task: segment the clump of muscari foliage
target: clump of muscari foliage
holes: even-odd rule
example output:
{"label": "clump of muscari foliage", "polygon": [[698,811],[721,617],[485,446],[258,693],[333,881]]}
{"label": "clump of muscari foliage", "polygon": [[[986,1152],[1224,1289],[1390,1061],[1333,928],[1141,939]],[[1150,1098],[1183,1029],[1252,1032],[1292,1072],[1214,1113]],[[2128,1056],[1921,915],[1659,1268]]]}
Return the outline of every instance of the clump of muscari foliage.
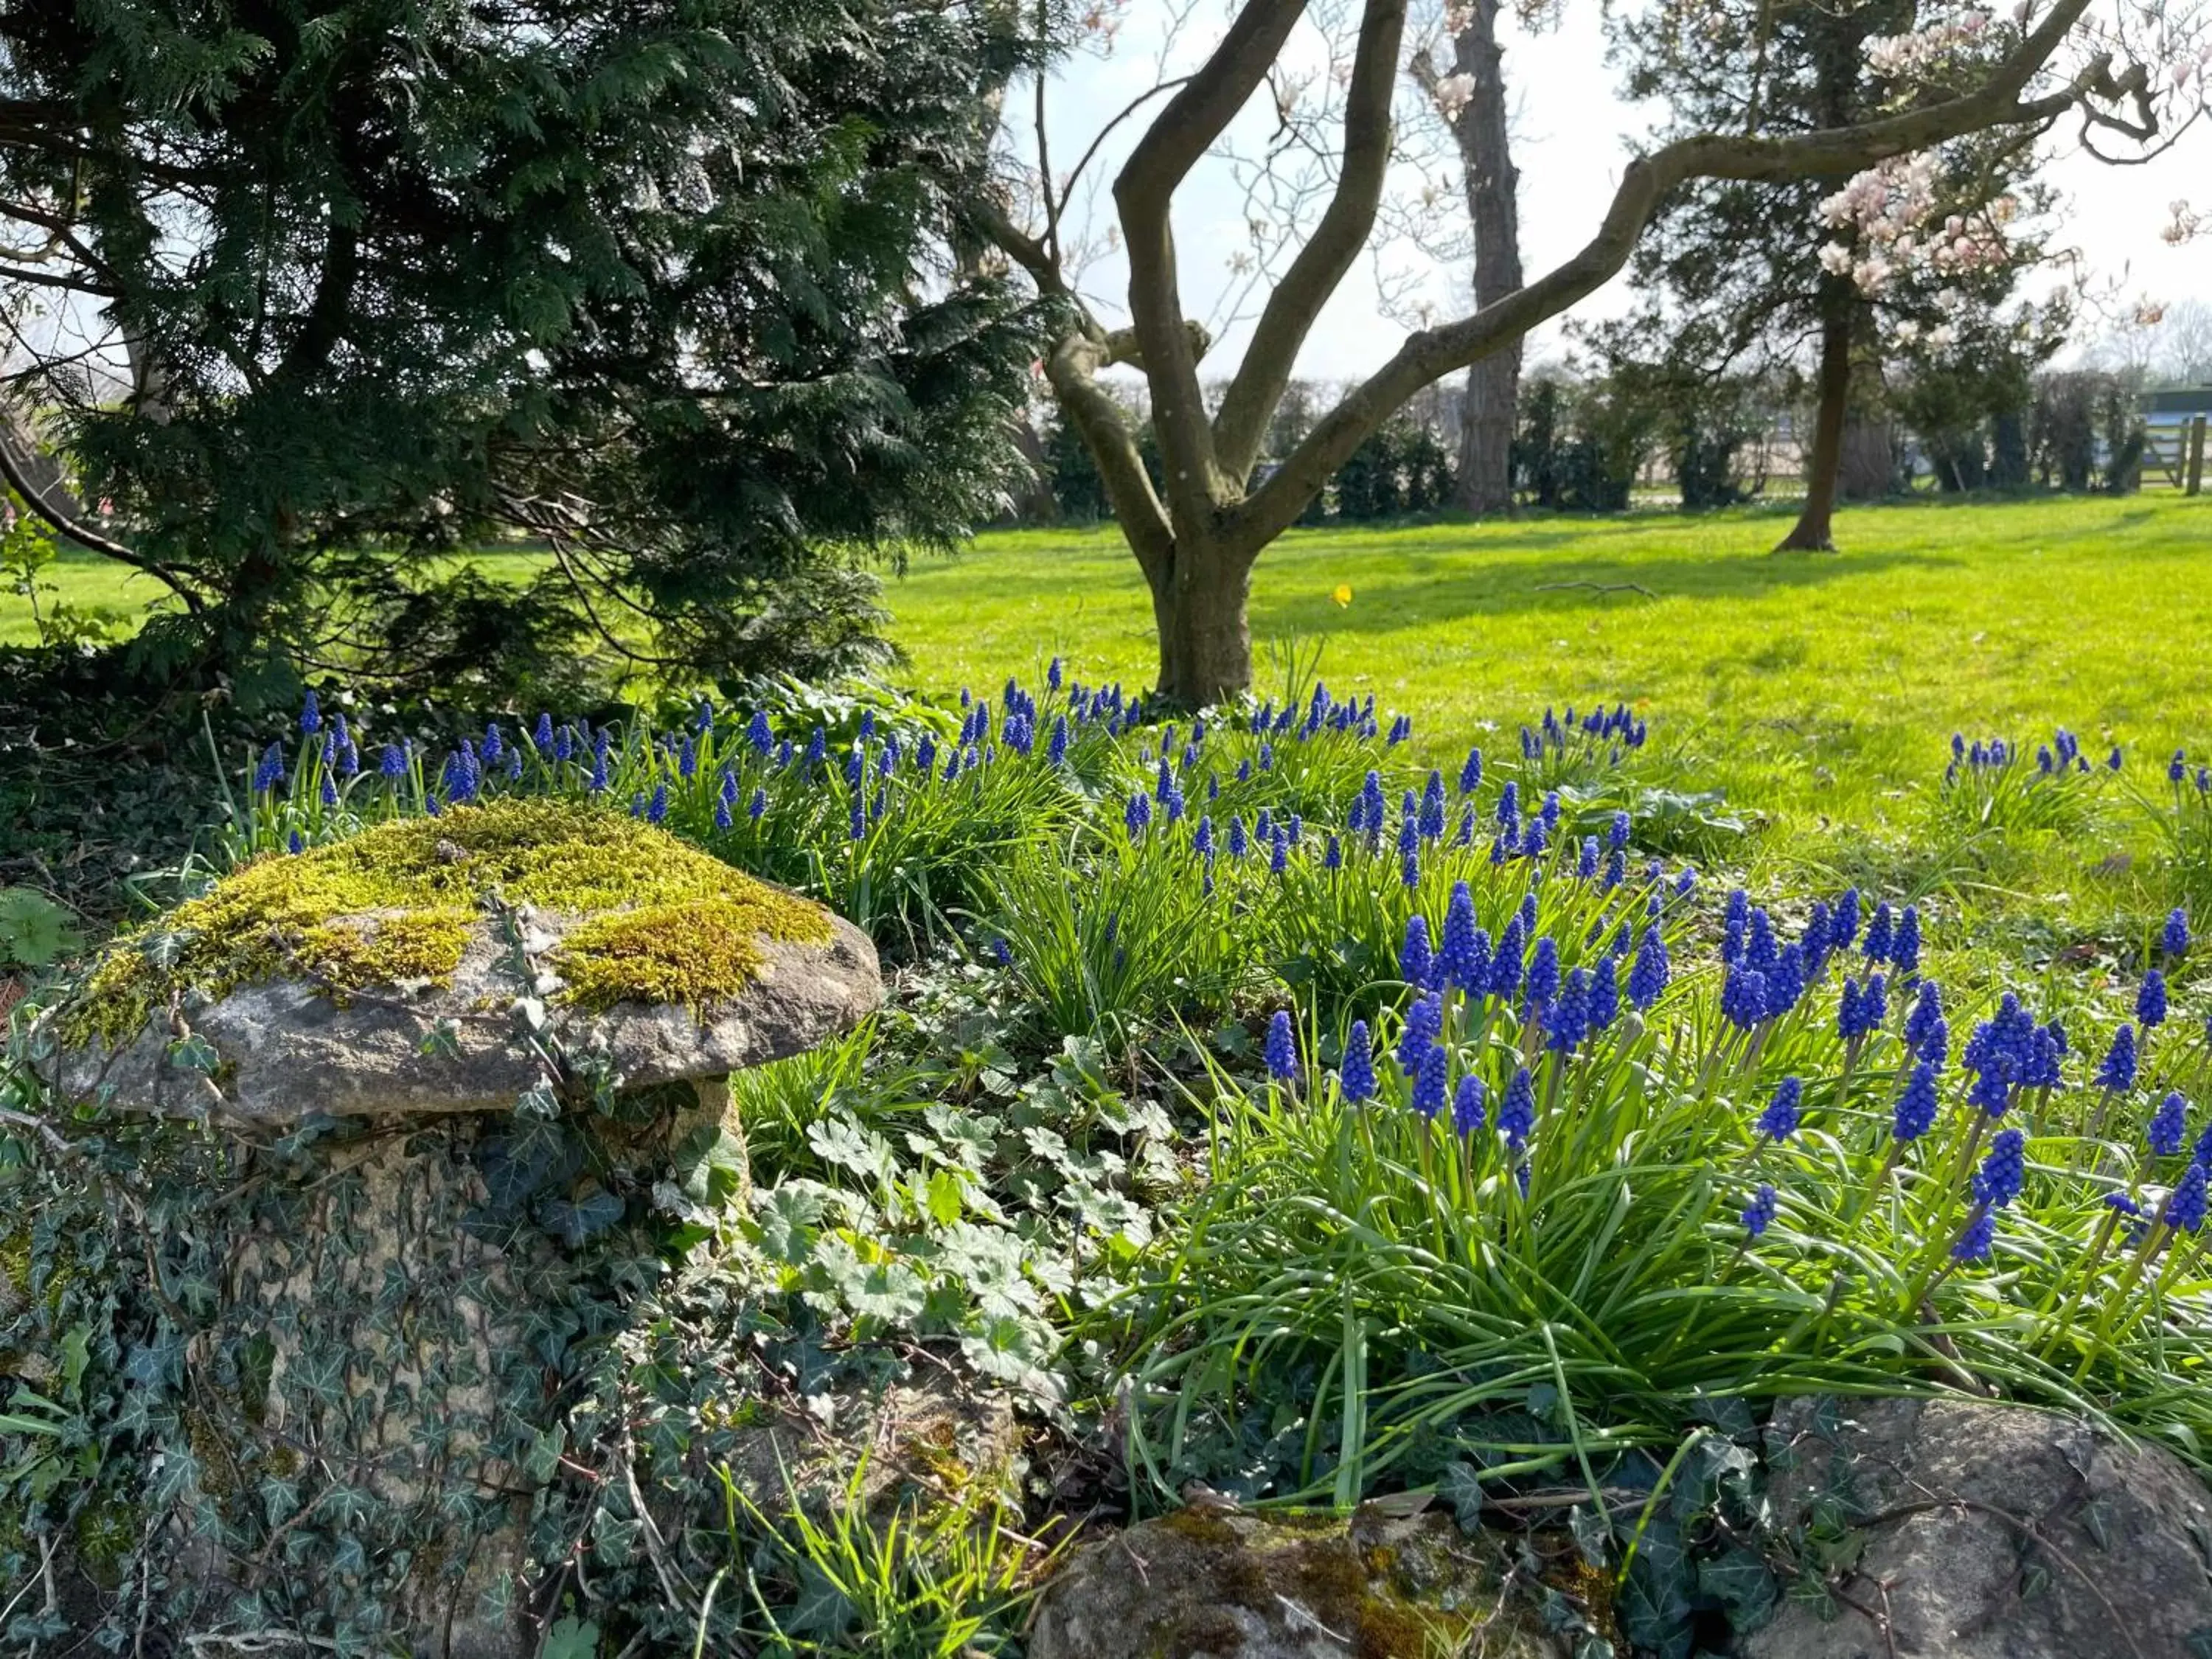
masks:
{"label": "clump of muscari foliage", "polygon": [[1963,733],[1954,733],[1950,741],[1951,756],[1942,775],[1940,799],[1948,814],[1971,829],[2012,832],[2034,830],[2078,830],[2094,820],[2106,781],[2124,769],[2123,749],[2113,744],[2100,761],[2093,761],[2074,733],[2062,726],[2034,748],[2002,738],[1969,740]]}
{"label": "clump of muscari foliage", "polygon": [[[1240,1497],[1335,1500],[1430,1486],[1468,1518],[1528,1482],[1587,1487],[1584,1551],[1618,1572],[1631,1635],[1657,1646],[1686,1638],[1692,1599],[1653,1564],[1687,1560],[1696,1511],[1747,1468],[1741,1404],[1800,1392],[1966,1389],[2103,1413],[2201,1456],[2212,1421],[2196,1389],[2212,1301],[2201,1244],[2212,1136],[2197,1118],[2208,1048],[2179,1014],[2193,948],[2186,913],[2169,923],[2124,1007],[2099,1017],[1939,984],[1927,915],[1849,891],[1765,907],[1652,859],[1626,784],[1646,733],[1626,711],[1549,720],[1504,761],[1424,756],[1408,720],[1316,686],[1280,703],[1169,720],[1054,670],[1042,687],[828,714],[700,708],[670,730],[538,719],[437,754],[395,746],[373,756],[319,709],[256,769],[229,830],[236,857],[270,860],[514,796],[592,801],[815,894],[932,963],[891,1017],[896,1041],[866,1036],[739,1079],[757,1185],[744,1212],[708,1146],[660,1194],[620,1191],[621,1222],[559,1241],[598,1263],[608,1303],[575,1300],[538,1358],[566,1450],[517,1445],[552,1485],[534,1543],[544,1563],[588,1547],[590,1585],[564,1580],[564,1615],[608,1632],[737,1632],[592,1539],[630,1537],[608,1477],[621,1469],[682,1504],[728,1506],[692,1480],[736,1413],[728,1380],[762,1363],[793,1390],[923,1351],[1023,1391],[1077,1443],[1112,1424],[1139,1508],[1167,1503],[1192,1478]],[[79,1338],[88,1439],[129,1408],[147,1413],[111,1445],[155,1448],[178,1435],[191,1336],[143,1287],[118,1293],[118,1250],[43,1334]],[[1949,787],[2086,788],[2078,751],[2045,773],[1985,750]],[[519,1122],[492,1168],[538,1169],[549,1127]],[[285,1520],[305,1559],[345,1549],[337,1528]],[[656,1288],[621,1267],[658,1252],[676,1271]],[[58,1237],[39,1237],[31,1279],[52,1283]]]}
{"label": "clump of muscari foliage", "polygon": [[2185,750],[2177,750],[2166,763],[2159,785],[2137,789],[2136,797],[2141,809],[2145,812],[2175,878],[2175,896],[2184,899],[2186,907],[2200,915],[2212,910],[2212,765],[2191,759]]}

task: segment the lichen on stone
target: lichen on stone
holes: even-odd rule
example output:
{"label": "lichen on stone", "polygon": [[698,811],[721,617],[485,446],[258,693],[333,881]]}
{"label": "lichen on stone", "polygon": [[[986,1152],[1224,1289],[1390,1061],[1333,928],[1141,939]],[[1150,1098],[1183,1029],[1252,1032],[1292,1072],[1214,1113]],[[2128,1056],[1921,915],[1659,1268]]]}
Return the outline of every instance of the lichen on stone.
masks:
{"label": "lichen on stone", "polygon": [[287,975],[307,979],[337,998],[381,986],[444,983],[456,969],[489,898],[580,919],[555,957],[576,1006],[599,1010],[621,1001],[675,1002],[699,1010],[739,994],[759,971],[759,938],[820,943],[830,937],[829,920],[815,905],[759,883],[635,817],[555,800],[507,800],[380,823],[335,844],[254,860],[157,921],[116,942],[97,964],[61,1030],[70,1043],[120,1046],[179,991],[219,998],[242,985]]}

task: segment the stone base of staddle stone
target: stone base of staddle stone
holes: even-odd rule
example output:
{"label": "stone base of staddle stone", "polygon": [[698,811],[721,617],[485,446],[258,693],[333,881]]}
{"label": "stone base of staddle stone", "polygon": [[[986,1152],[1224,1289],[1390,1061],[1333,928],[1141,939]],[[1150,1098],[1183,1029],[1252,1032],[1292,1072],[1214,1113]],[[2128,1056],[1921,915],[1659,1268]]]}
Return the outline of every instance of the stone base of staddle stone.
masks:
{"label": "stone base of staddle stone", "polygon": [[173,1358],[182,1373],[165,1474],[179,1489],[159,1525],[181,1636],[253,1627],[350,1633],[422,1659],[520,1659],[538,1646],[521,1611],[536,1574],[526,1536],[532,1500],[557,1453],[559,1346],[587,1317],[591,1297],[572,1259],[526,1216],[502,1215],[486,1180],[484,1153],[512,1121],[485,1119],[365,1130],[325,1142],[287,1170],[250,1169],[251,1189],[179,1225],[220,1231],[221,1281],[198,1287],[197,1333]]}
{"label": "stone base of staddle stone", "polygon": [[[520,991],[507,939],[488,918],[471,927],[459,965],[446,983],[336,994],[316,984],[283,975],[237,987],[218,999],[187,995],[173,1020],[158,1016],[118,1045],[59,1043],[46,1069],[57,1094],[122,1112],[285,1127],[315,1114],[385,1118],[502,1111],[543,1079],[539,1060],[519,1037],[510,1012]],[[756,977],[740,992],[708,1009],[627,1003],[591,1012],[569,1007],[557,997],[542,1005],[551,1030],[573,1048],[594,1048],[632,1087],[711,1079],[799,1054],[878,1010],[884,993],[874,944],[850,922],[823,912],[824,939],[805,944],[762,938]],[[580,917],[533,915],[529,942],[539,955],[550,952]]]}

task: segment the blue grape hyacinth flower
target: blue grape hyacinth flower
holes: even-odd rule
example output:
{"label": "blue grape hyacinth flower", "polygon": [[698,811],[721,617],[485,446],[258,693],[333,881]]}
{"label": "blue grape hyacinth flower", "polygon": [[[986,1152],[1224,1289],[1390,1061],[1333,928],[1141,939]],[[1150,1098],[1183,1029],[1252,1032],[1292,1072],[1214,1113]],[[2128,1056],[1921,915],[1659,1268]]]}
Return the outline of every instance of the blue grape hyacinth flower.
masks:
{"label": "blue grape hyacinth flower", "polygon": [[1547,1014],[1546,1048],[1562,1054],[1570,1054],[1586,1039],[1590,1025],[1591,990],[1589,972],[1579,965],[1566,975],[1557,998]]}
{"label": "blue grape hyacinth flower", "polygon": [[1589,1024],[1591,1034],[1602,1033],[1612,1026],[1619,1015],[1620,994],[1616,958],[1609,955],[1601,957],[1591,972],[1589,1001]]}
{"label": "blue grape hyacinth flower", "polygon": [[1995,1233],[1995,1216],[1988,1209],[1977,1211],[1952,1247],[1950,1253],[1953,1261],[1963,1265],[1986,1261],[1992,1253]]}
{"label": "blue grape hyacinth flower", "polygon": [[1419,1058],[1414,1072],[1410,1102],[1412,1109],[1425,1120],[1432,1122],[1445,1108],[1449,1063],[1444,1048],[1431,1043]]}
{"label": "blue grape hyacinth flower", "polygon": [[2136,1007],[2136,1019],[2148,1031],[2162,1024],[2166,1017],[2168,1000],[2164,974],[2159,969],[2154,967],[2146,970],[2137,994]]}
{"label": "blue grape hyacinth flower", "polygon": [[1665,990],[1670,975],[1670,963],[1665,945],[1656,924],[1648,924],[1643,933],[1627,982],[1627,994],[1631,1003],[1638,1012],[1648,1011]]}
{"label": "blue grape hyacinth flower", "polygon": [[1470,1073],[1462,1077],[1454,1093],[1452,1109],[1452,1125],[1455,1133],[1463,1139],[1471,1136],[1484,1127],[1486,1090],[1481,1079]]}
{"label": "blue grape hyacinth flower", "polygon": [[2186,1099],[2179,1091],[2170,1091],[2164,1097],[2148,1125],[2146,1137],[2151,1152],[2155,1156],[2170,1157],[2180,1152],[2186,1137]]}
{"label": "blue grape hyacinth flower", "polygon": [[1437,1041],[1443,1031],[1443,1018],[1440,993],[1416,998],[1407,1012],[1397,1055],[1401,1069],[1408,1076],[1413,1075],[1425,1050]]}
{"label": "blue grape hyacinth flower", "polygon": [[2137,1072],[2137,1054],[2135,1032],[2132,1026],[2124,1024],[2116,1031],[2095,1078],[2098,1086],[2116,1093],[2126,1091],[2133,1087]]}
{"label": "blue grape hyacinth flower", "polygon": [[1916,1064],[1893,1109],[1892,1131],[1896,1141],[1907,1144],[1926,1134],[1934,1124],[1940,1106],[1936,1067],[1924,1060]]}
{"label": "blue grape hyacinth flower", "polygon": [[1731,1024],[1749,1030],[1766,1017],[1766,977],[1755,969],[1739,962],[1727,969],[1720,1000],[1722,1012]]}
{"label": "blue grape hyacinth flower", "polygon": [[1427,921],[1417,912],[1407,920],[1399,959],[1401,977],[1407,984],[1419,988],[1429,984],[1437,961],[1431,945]]}
{"label": "blue grape hyacinth flower", "polygon": [[1778,1207],[1778,1193],[1772,1184],[1761,1184],[1741,1213],[1741,1220],[1749,1240],[1758,1240],[1769,1229],[1776,1217]]}
{"label": "blue grape hyacinth flower", "polygon": [[1370,1036],[1366,1021],[1355,1021],[1348,1033],[1340,1073],[1340,1091],[1347,1103],[1358,1104],[1372,1098],[1376,1090]]}
{"label": "blue grape hyacinth flower", "polygon": [[1537,939],[1529,955],[1522,990],[1530,1009],[1547,1008],[1558,997],[1561,985],[1560,960],[1557,941],[1547,934]]}
{"label": "blue grape hyacinth flower", "polygon": [[1861,947],[1863,955],[1874,963],[1887,959],[1893,947],[1894,921],[1890,906],[1885,902],[1878,904],[1864,933]]}
{"label": "blue grape hyacinth flower", "polygon": [[1970,1184],[1975,1200],[1992,1210],[2005,1208],[2020,1194],[2025,1179],[2024,1135],[2018,1128],[2000,1130]]}
{"label": "blue grape hyacinth flower", "polygon": [[1535,1105],[1533,1079],[1528,1066],[1517,1066],[1505,1090],[1498,1116],[1498,1129],[1516,1152],[1527,1142],[1534,1125]]}
{"label": "blue grape hyacinth flower", "polygon": [[2194,1233],[2202,1229],[2206,1218],[2208,1201],[2208,1168],[2203,1163],[2192,1162],[2166,1200],[2160,1217],[2170,1228]]}
{"label": "blue grape hyacinth flower", "polygon": [[1795,1076],[1784,1077],[1778,1086],[1769,1104],[1758,1120],[1757,1129],[1761,1135],[1776,1141],[1785,1141],[1796,1133],[1801,1121],[1803,1085],[1802,1079]]}
{"label": "blue grape hyacinth flower", "polygon": [[2191,943],[2191,934],[2185,908],[2177,907],[2171,911],[2164,924],[2160,941],[2160,950],[2168,958],[2179,958],[2187,953]]}
{"label": "blue grape hyacinth flower", "polygon": [[1271,1018],[1263,1048],[1263,1057],[1269,1073],[1279,1082],[1290,1082],[1298,1075],[1300,1070],[1295,1032],[1288,1011],[1278,1010]]}
{"label": "blue grape hyacinth flower", "polygon": [[1917,905],[1906,904],[1900,915],[1889,955],[1891,961],[1901,975],[1911,975],[1918,970],[1922,948],[1921,921]]}

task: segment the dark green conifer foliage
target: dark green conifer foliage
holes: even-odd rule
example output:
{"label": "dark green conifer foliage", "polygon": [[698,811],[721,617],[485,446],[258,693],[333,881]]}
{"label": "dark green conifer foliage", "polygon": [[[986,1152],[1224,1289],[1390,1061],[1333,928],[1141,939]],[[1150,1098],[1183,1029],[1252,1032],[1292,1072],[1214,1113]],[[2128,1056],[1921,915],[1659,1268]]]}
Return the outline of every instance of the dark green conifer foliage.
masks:
{"label": "dark green conifer foliage", "polygon": [[13,334],[5,375],[13,421],[69,457],[81,501],[112,504],[107,537],[179,592],[188,613],[151,631],[145,648],[241,665],[273,644],[310,658],[340,637],[375,650],[401,617],[418,635],[437,556],[516,527],[553,540],[559,564],[517,605],[716,674],[834,656],[866,636],[869,606],[846,569],[854,556],[943,540],[994,508],[1030,344],[1026,318],[989,279],[953,262],[939,232],[950,218],[939,184],[980,164],[994,121],[991,94],[1020,50],[986,8],[863,0],[0,0],[0,276]]}

